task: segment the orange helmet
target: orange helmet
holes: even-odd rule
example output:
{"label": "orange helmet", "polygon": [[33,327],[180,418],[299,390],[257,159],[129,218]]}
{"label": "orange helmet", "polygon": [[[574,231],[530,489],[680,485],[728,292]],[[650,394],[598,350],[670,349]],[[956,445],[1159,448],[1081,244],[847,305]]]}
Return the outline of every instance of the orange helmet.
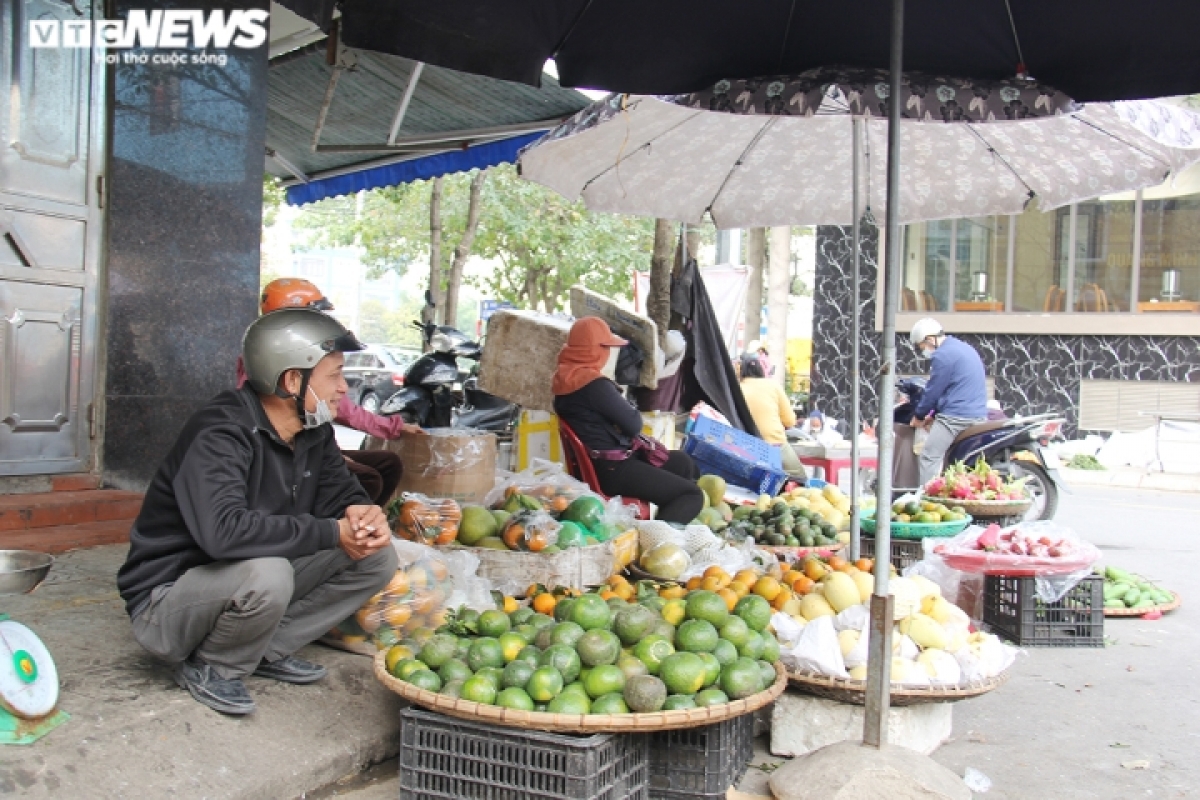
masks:
{"label": "orange helmet", "polygon": [[314,284],[307,280],[295,278],[280,278],[270,282],[262,291],[260,308],[262,315],[284,308],[309,308],[321,311],[333,311],[333,305]]}

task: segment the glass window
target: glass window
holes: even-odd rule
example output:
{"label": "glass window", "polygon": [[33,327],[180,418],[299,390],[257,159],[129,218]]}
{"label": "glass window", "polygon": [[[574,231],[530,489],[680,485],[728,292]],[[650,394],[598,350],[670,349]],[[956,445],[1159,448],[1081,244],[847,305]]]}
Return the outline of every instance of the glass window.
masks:
{"label": "glass window", "polygon": [[1070,213],[1068,208],[1049,212],[1028,210],[1016,218],[1012,312],[1056,312],[1065,310],[1065,292],[1067,273]]}
{"label": "glass window", "polygon": [[961,219],[956,220],[954,261],[956,265],[954,287],[954,310],[961,312],[1003,312],[1007,285],[1008,245],[1010,218],[1006,216]]}
{"label": "glass window", "polygon": [[1100,200],[1077,205],[1075,226],[1074,307],[1075,312],[1100,312],[1131,311],[1130,300],[1132,289],[1132,262],[1135,204],[1134,200],[1107,201]]}
{"label": "glass window", "polygon": [[[1145,200],[1143,204],[1142,233],[1139,290],[1139,311],[1193,311],[1200,300],[1200,194],[1166,199]],[[1184,305],[1163,305],[1167,303]]]}
{"label": "glass window", "polygon": [[344,368],[356,368],[360,366],[362,357],[361,353],[348,353],[345,357]]}
{"label": "glass window", "polygon": [[949,307],[951,266],[954,220],[943,220],[910,225],[905,228],[905,274],[900,309],[907,311],[944,311]]}

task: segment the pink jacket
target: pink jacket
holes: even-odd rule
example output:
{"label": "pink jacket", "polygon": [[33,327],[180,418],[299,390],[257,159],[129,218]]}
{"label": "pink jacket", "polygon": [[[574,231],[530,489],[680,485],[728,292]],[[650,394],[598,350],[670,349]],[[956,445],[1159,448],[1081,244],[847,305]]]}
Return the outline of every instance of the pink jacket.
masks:
{"label": "pink jacket", "polygon": [[[380,438],[388,440],[397,439],[404,433],[405,425],[402,416],[382,416],[365,410],[356,404],[347,396],[343,396],[336,410],[334,423]],[[239,355],[236,366],[237,376],[237,388],[241,389],[247,379],[242,358]]]}

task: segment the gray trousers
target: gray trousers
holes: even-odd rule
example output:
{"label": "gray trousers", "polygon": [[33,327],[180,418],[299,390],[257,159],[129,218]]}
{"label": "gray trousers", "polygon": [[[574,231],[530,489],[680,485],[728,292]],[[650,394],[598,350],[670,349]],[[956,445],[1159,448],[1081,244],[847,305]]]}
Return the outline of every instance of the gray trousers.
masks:
{"label": "gray trousers", "polygon": [[982,423],[985,419],[969,419],[937,415],[930,429],[919,457],[920,482],[922,487],[942,472],[944,456],[958,434],[970,426]]}
{"label": "gray trousers", "polygon": [[397,553],[389,546],[357,562],[339,548],[292,560],[273,557],[214,563],[187,570],[176,582],[154,588],[147,606],[132,620],[134,637],[147,651],[172,665],[196,655],[225,679],[237,679],[252,673],[262,660],[273,661],[289,655],[323,635],[358,610],[372,596],[381,590],[397,572]]}

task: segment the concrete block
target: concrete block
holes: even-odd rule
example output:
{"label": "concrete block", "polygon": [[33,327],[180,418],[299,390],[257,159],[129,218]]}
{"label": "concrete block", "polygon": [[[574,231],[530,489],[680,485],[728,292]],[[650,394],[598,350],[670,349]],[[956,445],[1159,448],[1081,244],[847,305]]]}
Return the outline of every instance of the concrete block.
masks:
{"label": "concrete block", "polygon": [[925,756],[903,747],[888,744],[879,749],[854,742],[843,742],[820,749],[805,757],[796,759],[776,770],[769,781],[770,790],[777,800],[971,800],[972,793],[958,775]]}
{"label": "concrete block", "polygon": [[[832,744],[845,741],[861,742],[863,731],[864,707],[786,691],[774,704],[771,726],[771,752],[778,756],[799,756]],[[888,742],[927,755],[935,751],[952,733],[952,703],[932,703],[890,708],[888,720]]]}
{"label": "concrete block", "polygon": [[572,323],[565,319],[530,311],[501,310],[492,315],[488,322],[486,342],[479,369],[479,388],[529,410],[553,412],[552,378],[557,366],[557,357],[566,340]]}

